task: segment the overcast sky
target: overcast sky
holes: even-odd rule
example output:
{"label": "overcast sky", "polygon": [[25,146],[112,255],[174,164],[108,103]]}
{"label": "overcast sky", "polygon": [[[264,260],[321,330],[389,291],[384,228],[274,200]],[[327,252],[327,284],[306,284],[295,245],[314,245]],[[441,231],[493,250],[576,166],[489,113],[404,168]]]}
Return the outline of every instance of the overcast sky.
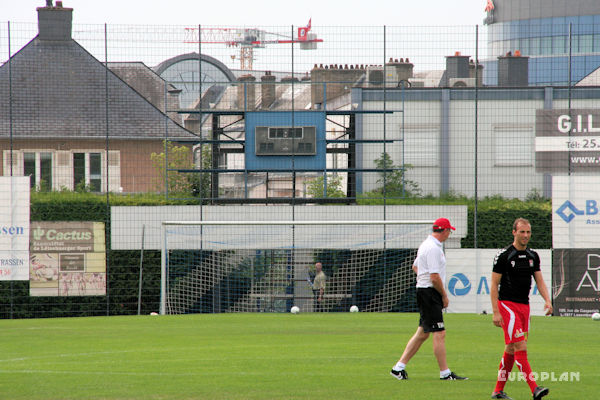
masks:
{"label": "overcast sky", "polygon": [[[278,0],[242,1],[233,0],[225,1],[201,0],[63,0],[63,6],[74,8],[74,24],[99,23],[117,24],[208,25],[245,26],[285,25],[304,26],[310,17],[313,25],[332,26],[369,26],[378,25],[401,26],[411,25],[428,26],[461,25],[481,25],[484,17],[485,0],[427,0],[423,1],[405,0],[301,0],[285,2]],[[0,0],[0,21],[29,22],[37,22],[36,7],[45,6],[47,0]]]}
{"label": "overcast sky", "polygon": [[[446,57],[458,51],[471,57],[475,55],[475,30],[479,32],[479,57],[483,55],[485,44],[483,23],[486,0],[298,0],[294,1],[268,0],[253,1],[174,0],[63,0],[63,7],[73,8],[74,38],[101,61],[105,56],[104,44],[97,39],[104,37],[103,23],[109,24],[109,60],[114,61],[141,61],[152,67],[171,57],[198,50],[197,42],[186,37],[187,30],[178,27],[255,27],[268,33],[286,34],[306,25],[312,18],[312,32],[324,41],[315,51],[295,53],[294,60],[298,71],[310,70],[314,63],[335,64],[382,64],[383,59],[410,57],[417,71],[441,69]],[[8,20],[11,24],[11,54],[17,51],[37,34],[37,7],[44,7],[47,0],[0,0],[0,62],[9,53],[7,40]],[[267,45],[265,49],[258,49],[254,54],[254,69],[289,70],[290,47]],[[206,40],[200,52],[216,58],[232,69],[240,66],[240,49],[208,44]],[[381,39],[384,25],[387,41]],[[273,35],[262,40],[275,39]]]}

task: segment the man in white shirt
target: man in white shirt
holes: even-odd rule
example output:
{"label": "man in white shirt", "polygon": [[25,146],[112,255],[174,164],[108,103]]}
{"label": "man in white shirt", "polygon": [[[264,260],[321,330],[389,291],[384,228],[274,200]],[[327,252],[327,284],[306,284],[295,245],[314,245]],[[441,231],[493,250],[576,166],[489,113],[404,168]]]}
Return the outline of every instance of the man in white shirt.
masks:
{"label": "man in white shirt", "polygon": [[446,270],[446,260],[444,255],[442,243],[447,240],[454,228],[446,218],[438,218],[433,225],[432,233],[419,247],[416,258],[412,268],[417,275],[417,302],[420,313],[420,321],[416,332],[409,341],[400,359],[391,370],[391,375],[400,380],[409,379],[405,369],[406,365],[433,332],[433,350],[439,365],[441,380],[464,380],[469,378],[459,376],[450,370],[446,361],[445,338],[445,329],[442,310],[448,307],[449,300],[444,287]]}

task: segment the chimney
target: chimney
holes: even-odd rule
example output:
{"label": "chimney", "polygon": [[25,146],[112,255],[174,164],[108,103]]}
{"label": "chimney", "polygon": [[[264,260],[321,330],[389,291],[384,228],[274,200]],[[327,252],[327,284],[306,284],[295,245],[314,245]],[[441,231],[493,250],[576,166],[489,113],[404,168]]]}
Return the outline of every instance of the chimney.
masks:
{"label": "chimney", "polygon": [[292,82],[299,82],[298,78],[294,77],[290,75],[288,76],[284,76],[286,77],[281,78],[281,82],[284,83],[288,84],[292,84]]}
{"label": "chimney", "polygon": [[52,0],[46,0],[46,7],[37,7],[39,32],[38,38],[41,40],[64,41],[72,39],[72,8],[63,8],[62,1],[57,1],[55,6],[52,5]]}
{"label": "chimney", "polygon": [[483,65],[479,63],[478,62],[477,67],[472,59],[469,62],[469,78],[475,79],[476,77],[479,86],[483,86]]}
{"label": "chimney", "polygon": [[[324,68],[322,63],[319,67],[316,63],[310,73],[311,81],[311,98],[312,107],[318,109],[323,102],[324,104],[324,86],[322,82],[324,82],[326,77]],[[318,82],[316,84],[313,82]]]}
{"label": "chimney", "polygon": [[262,96],[261,106],[263,109],[267,109],[272,105],[275,100],[276,92],[276,88],[275,84],[276,78],[275,76],[271,74],[271,71],[266,71],[265,74],[261,78],[262,83],[261,86],[261,98]]}
{"label": "chimney", "polygon": [[311,90],[311,102],[314,109],[320,109],[325,102],[336,97],[349,93],[353,85],[365,74],[365,70],[364,66],[360,68],[346,65],[319,65],[315,64],[313,68],[310,72]]}
{"label": "chimney", "polygon": [[[388,76],[386,80],[386,85],[395,87],[402,81],[408,82],[409,79],[413,77],[413,69],[414,65],[410,63],[408,58],[405,59],[401,58],[400,60],[390,58],[389,62],[386,65],[386,70]],[[387,70],[394,70],[395,74],[391,71]],[[396,78],[393,80],[390,78],[392,77]]]}
{"label": "chimney", "polygon": [[469,78],[469,57],[460,55],[460,52],[456,52],[454,56],[446,56],[446,73],[448,80],[455,78]]}
{"label": "chimney", "polygon": [[529,57],[523,57],[518,49],[514,55],[510,52],[503,56],[498,57],[498,87],[524,87],[528,86],[528,61]]}
{"label": "chimney", "polygon": [[254,110],[256,106],[255,93],[256,86],[254,83],[256,79],[253,75],[249,74],[239,76],[238,81],[237,100],[239,108],[249,110]]}

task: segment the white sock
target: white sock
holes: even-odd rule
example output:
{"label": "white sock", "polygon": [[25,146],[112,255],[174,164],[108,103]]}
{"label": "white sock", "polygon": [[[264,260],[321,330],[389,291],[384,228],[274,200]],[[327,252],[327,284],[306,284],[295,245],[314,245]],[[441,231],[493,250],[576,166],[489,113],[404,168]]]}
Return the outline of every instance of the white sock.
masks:
{"label": "white sock", "polygon": [[407,364],[401,363],[403,362],[398,361],[393,368],[393,370],[397,371],[401,371],[405,369],[406,365]]}
{"label": "white sock", "polygon": [[449,369],[447,369],[443,371],[440,371],[440,378],[444,378],[448,376],[449,374],[450,376],[451,370]]}

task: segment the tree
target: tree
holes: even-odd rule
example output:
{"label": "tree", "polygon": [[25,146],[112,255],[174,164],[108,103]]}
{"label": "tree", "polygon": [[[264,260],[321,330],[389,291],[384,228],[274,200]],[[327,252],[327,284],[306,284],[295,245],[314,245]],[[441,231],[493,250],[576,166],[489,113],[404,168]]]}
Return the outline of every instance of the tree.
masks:
{"label": "tree", "polygon": [[[158,192],[164,193],[168,187],[169,194],[183,195],[184,196],[207,197],[210,189],[210,177],[208,173],[190,172],[179,172],[175,170],[188,170],[195,169],[194,159],[191,148],[184,145],[178,146],[171,142],[166,142],[167,158],[164,153],[151,153],[151,159],[158,176],[156,186]],[[209,146],[203,146],[201,159],[203,168],[209,168],[211,163],[211,156]]]}
{"label": "tree", "polygon": [[325,197],[329,198],[342,198],[347,196],[342,189],[342,177],[338,175],[328,174],[327,177],[327,182],[326,193],[324,197],[325,180],[323,176],[318,177],[308,182],[307,193],[310,197],[315,198],[321,198]]}
{"label": "tree", "polygon": [[393,161],[387,152],[383,152],[380,158],[376,159],[375,162],[376,168],[381,171],[379,173],[380,177],[376,182],[382,186],[376,191],[383,194],[387,197],[413,197],[421,195],[421,190],[416,182],[406,179],[405,172],[413,166],[409,164],[406,164],[402,167],[394,166]]}
{"label": "tree", "polygon": [[[208,171],[203,173],[194,173],[189,177],[192,187],[192,193],[194,197],[207,198],[211,198],[211,175]],[[195,162],[200,163],[202,169],[208,169],[212,168],[212,145],[201,145],[201,151],[196,151],[196,154],[201,158]]]}

